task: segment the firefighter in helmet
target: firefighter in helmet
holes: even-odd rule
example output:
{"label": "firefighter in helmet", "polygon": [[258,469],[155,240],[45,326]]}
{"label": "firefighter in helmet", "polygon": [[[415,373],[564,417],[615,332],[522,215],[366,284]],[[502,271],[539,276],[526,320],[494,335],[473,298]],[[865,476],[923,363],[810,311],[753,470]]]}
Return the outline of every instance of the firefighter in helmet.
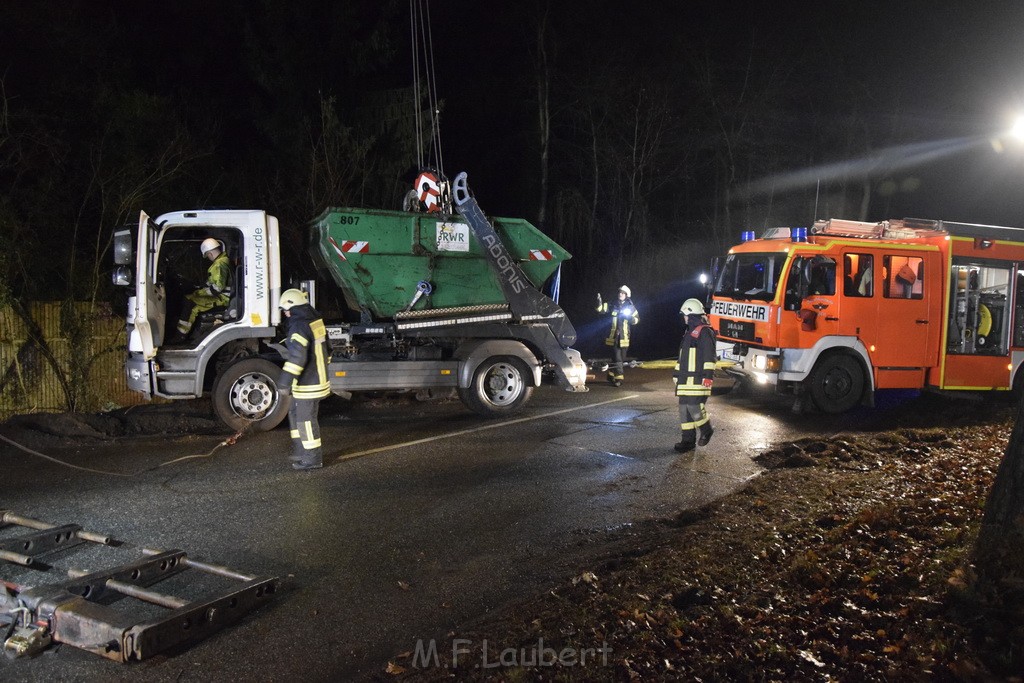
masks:
{"label": "firefighter in helmet", "polygon": [[716,360],[716,334],[706,321],[704,305],[698,299],[690,298],[682,304],[680,311],[685,327],[674,375],[679,406],[681,439],[674,447],[676,451],[683,453],[693,450],[697,445],[704,446],[709,442],[714,432],[706,408],[706,402],[710,397]]}
{"label": "firefighter in helmet", "polygon": [[[182,335],[187,335],[191,330],[198,315],[213,308],[227,306],[229,302],[232,274],[231,264],[221,242],[209,236],[199,245],[202,256],[210,261],[206,284],[187,295],[182,315],[177,324],[177,331]],[[187,317],[183,313],[191,303],[191,310]]]}
{"label": "firefighter in helmet", "polygon": [[602,301],[600,293],[597,295],[598,301],[597,311],[602,314],[611,312],[611,324],[608,336],[605,340],[605,344],[611,347],[613,358],[607,372],[607,381],[614,386],[621,386],[624,379],[624,363],[630,340],[631,327],[638,325],[639,321],[638,311],[632,301],[630,287],[623,285],[619,288],[617,301],[610,307],[608,303]]}
{"label": "firefighter in helmet", "polygon": [[277,385],[281,395],[291,394],[293,399],[289,411],[290,434],[293,446],[292,467],[298,470],[320,469],[323,463],[318,415],[319,401],[330,394],[330,386],[327,374],[328,357],[325,326],[319,313],[310,306],[307,295],[299,289],[288,289],[281,294],[279,306],[283,313],[286,330],[284,364]]}

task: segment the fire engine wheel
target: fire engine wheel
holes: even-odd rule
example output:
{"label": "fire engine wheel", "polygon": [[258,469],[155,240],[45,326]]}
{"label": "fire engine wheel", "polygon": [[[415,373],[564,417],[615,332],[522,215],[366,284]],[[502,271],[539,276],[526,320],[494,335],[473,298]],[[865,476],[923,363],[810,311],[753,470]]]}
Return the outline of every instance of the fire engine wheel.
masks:
{"label": "fire engine wheel", "polygon": [[846,412],[858,404],[862,397],[865,380],[863,372],[858,361],[847,355],[836,354],[827,356],[819,360],[808,381],[811,396],[818,408],[824,412],[834,414]]}
{"label": "fire engine wheel", "polygon": [[531,374],[523,360],[510,356],[493,356],[482,362],[475,371],[471,384],[468,388],[459,388],[460,399],[474,412],[487,417],[499,417],[513,413],[527,403],[534,389],[531,383]]}
{"label": "fire engine wheel", "polygon": [[212,394],[214,408],[219,418],[232,429],[239,430],[248,427],[257,431],[268,431],[279,425],[287,415],[291,399],[279,393],[276,381],[281,369],[270,361],[258,358],[247,358],[234,363],[223,370],[214,383]]}

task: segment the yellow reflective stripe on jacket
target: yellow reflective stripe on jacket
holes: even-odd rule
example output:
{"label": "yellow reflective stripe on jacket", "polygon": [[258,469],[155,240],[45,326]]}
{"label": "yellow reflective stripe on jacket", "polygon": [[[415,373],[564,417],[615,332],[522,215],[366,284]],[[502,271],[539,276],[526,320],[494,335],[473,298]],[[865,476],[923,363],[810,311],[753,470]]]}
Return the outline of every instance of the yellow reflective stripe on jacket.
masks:
{"label": "yellow reflective stripe on jacket", "polygon": [[284,363],[283,369],[284,371],[297,376],[301,374],[303,367],[294,363],[289,361]]}
{"label": "yellow reflective stripe on jacket", "polygon": [[[622,336],[619,340],[620,346],[627,347],[630,341],[630,325],[628,320],[622,320]],[[608,336],[604,342],[608,345],[614,345],[616,340],[616,334],[619,317],[613,314],[612,319],[611,328]]]}
{"label": "yellow reflective stripe on jacket", "polygon": [[322,320],[316,320],[310,323],[310,328],[313,333],[315,342],[314,351],[317,373],[317,377],[322,381],[315,387],[325,392],[323,396],[328,395],[330,388],[327,372],[327,366],[328,360],[325,353],[326,328]]}
{"label": "yellow reflective stripe on jacket", "polygon": [[293,382],[292,391],[293,397],[299,399],[307,399],[324,398],[330,395],[330,386],[328,382],[321,385],[300,385]]}
{"label": "yellow reflective stripe on jacket", "polygon": [[298,333],[294,333],[291,335],[291,339],[299,343],[303,346],[308,346],[309,342],[305,337]]}

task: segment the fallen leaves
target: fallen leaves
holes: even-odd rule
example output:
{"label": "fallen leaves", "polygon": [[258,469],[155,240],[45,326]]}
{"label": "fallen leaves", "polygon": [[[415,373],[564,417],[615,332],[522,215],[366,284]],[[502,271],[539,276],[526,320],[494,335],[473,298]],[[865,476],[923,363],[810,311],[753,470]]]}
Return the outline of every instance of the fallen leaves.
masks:
{"label": "fallen leaves", "polygon": [[715,680],[911,680],[961,677],[966,671],[985,679],[991,657],[979,651],[968,624],[960,622],[950,606],[950,592],[967,593],[972,582],[968,559],[981,510],[1010,431],[1007,419],[985,424],[808,438],[774,448],[757,459],[765,466],[777,468],[740,493],[701,512],[690,512],[646,553],[603,570],[581,572],[549,595],[519,607],[520,616],[508,615],[487,627],[492,640],[530,639],[540,632],[552,646],[586,647],[606,641],[614,654],[614,670],[593,672],[595,678],[622,680],[692,679]]}

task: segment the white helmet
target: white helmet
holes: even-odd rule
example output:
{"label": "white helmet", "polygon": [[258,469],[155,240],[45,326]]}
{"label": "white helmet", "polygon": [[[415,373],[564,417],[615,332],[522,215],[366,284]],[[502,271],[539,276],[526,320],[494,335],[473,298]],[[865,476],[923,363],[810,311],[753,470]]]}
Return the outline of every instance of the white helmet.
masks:
{"label": "white helmet", "polygon": [[219,241],[213,238],[207,238],[203,240],[200,247],[201,253],[204,258],[208,252],[215,249],[221,249],[221,245]]}
{"label": "white helmet", "polygon": [[680,309],[680,314],[687,315],[697,314],[698,315],[705,315],[705,310],[701,301],[695,298],[691,298],[684,301]]}
{"label": "white helmet", "polygon": [[619,289],[619,291],[624,293],[628,299],[631,297],[631,291],[629,287],[625,285],[622,285]]}
{"label": "white helmet", "polygon": [[298,289],[293,288],[284,291],[281,296],[279,302],[279,308],[283,310],[289,310],[293,307],[299,305],[308,304],[308,298],[306,293]]}

